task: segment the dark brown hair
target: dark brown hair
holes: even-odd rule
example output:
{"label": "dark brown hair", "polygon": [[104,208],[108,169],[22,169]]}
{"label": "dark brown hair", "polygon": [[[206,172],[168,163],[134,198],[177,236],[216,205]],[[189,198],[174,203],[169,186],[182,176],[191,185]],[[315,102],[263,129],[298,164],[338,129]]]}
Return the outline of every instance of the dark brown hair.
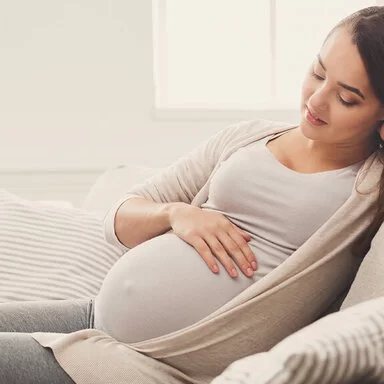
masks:
{"label": "dark brown hair", "polygon": [[[341,27],[346,27],[350,30],[353,42],[357,47],[366,69],[372,89],[383,107],[384,107],[384,6],[374,6],[362,9],[348,16],[339,22],[330,32],[329,36],[337,29]],[[360,238],[358,238],[354,245],[354,253],[360,256],[364,256],[369,249],[371,241],[384,220],[384,171],[383,169],[379,184],[379,195],[376,204],[373,220]],[[384,155],[383,142],[379,134],[377,134],[378,156],[384,165]]]}

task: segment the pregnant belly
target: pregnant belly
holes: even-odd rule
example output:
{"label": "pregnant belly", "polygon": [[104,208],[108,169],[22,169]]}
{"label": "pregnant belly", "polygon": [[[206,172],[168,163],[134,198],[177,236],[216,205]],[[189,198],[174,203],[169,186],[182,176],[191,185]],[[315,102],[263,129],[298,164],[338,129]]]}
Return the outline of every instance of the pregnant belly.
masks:
{"label": "pregnant belly", "polygon": [[130,343],[146,340],[167,334],[193,324],[219,308],[256,281],[255,276],[251,278],[245,276],[240,272],[237,278],[230,277],[221,265],[219,274],[214,274],[194,248],[182,240],[177,235],[168,233],[149,240],[131,249],[117,261],[106,276],[95,302],[95,327],[105,332],[120,341]]}

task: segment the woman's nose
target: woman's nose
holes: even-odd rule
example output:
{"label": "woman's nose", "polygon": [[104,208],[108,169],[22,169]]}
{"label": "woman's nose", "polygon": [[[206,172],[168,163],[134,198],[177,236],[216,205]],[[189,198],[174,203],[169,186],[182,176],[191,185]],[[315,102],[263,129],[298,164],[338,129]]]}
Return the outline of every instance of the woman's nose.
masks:
{"label": "woman's nose", "polygon": [[323,87],[319,87],[313,92],[308,101],[308,104],[312,106],[314,109],[320,111],[324,111],[328,109],[328,100],[329,96],[327,93],[326,89]]}

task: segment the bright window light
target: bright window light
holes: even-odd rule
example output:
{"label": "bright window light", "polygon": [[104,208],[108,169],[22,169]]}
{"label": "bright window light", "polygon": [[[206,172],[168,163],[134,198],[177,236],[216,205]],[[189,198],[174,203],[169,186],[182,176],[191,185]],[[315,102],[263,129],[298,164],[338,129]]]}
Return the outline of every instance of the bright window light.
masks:
{"label": "bright window light", "polygon": [[328,31],[342,18],[357,9],[376,4],[376,1],[360,0],[324,0],[320,1],[294,0],[153,0],[154,22],[154,54],[155,104],[157,109],[251,110],[296,108],[299,103],[302,79],[320,47]]}

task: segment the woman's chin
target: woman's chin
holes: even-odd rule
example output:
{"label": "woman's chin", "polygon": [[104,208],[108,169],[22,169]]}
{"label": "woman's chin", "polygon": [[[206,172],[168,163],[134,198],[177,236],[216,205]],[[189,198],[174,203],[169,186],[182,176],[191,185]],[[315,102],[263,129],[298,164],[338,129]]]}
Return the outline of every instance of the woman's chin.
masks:
{"label": "woman's chin", "polygon": [[308,139],[315,140],[321,139],[324,135],[324,127],[327,127],[327,125],[319,126],[315,126],[308,122],[304,115],[300,121],[299,128],[300,130],[303,135],[304,136]]}

